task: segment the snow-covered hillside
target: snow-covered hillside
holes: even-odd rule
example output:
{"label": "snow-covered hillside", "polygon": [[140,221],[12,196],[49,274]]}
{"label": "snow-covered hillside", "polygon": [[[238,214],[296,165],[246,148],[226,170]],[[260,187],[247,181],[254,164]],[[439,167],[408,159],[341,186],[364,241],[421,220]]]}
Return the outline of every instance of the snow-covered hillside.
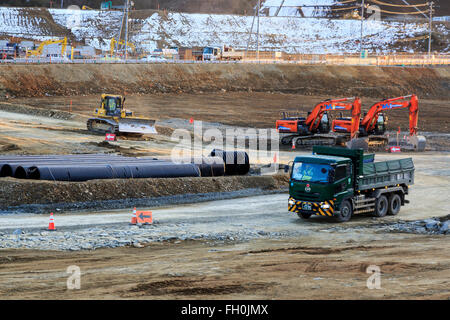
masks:
{"label": "snow-covered hillside", "polygon": [[[134,43],[138,49],[150,50],[158,47],[181,46],[205,46],[215,44],[226,44],[242,49],[246,47],[253,18],[247,16],[170,13],[166,15],[157,12],[130,19],[130,41]],[[108,50],[111,37],[118,37],[123,15],[121,11],[104,11],[88,10],[0,8],[0,36],[13,36],[39,40],[65,36],[85,43],[99,49]],[[359,51],[360,21],[354,20],[336,20],[317,18],[278,17],[260,17],[260,42],[262,50],[272,50],[301,53],[338,53]],[[427,34],[427,24],[374,21],[366,21],[365,26],[365,45],[372,52],[389,52],[392,45],[398,40]],[[449,31],[440,26],[438,31],[447,35]],[[414,42],[401,42],[406,46],[411,46]],[[255,47],[255,35],[250,46]],[[320,0],[325,3],[329,0]]]}

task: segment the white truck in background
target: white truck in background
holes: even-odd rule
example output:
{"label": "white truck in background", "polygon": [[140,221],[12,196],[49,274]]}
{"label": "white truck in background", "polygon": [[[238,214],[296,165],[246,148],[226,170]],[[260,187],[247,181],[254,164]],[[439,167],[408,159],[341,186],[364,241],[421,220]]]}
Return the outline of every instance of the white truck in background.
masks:
{"label": "white truck in background", "polygon": [[207,46],[209,47],[204,47],[203,52],[203,60],[205,61],[209,61],[224,60],[231,61],[229,60],[238,61],[243,59],[244,52],[236,51],[231,46]]}

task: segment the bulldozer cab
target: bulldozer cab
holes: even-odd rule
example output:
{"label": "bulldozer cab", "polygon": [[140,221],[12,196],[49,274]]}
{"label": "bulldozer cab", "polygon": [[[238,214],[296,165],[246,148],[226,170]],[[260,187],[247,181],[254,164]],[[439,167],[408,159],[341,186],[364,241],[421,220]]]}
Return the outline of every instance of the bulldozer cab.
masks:
{"label": "bulldozer cab", "polygon": [[101,106],[104,110],[105,108],[106,115],[111,116],[120,116],[122,112],[124,99],[122,96],[116,96],[104,95],[106,96],[102,96]]}

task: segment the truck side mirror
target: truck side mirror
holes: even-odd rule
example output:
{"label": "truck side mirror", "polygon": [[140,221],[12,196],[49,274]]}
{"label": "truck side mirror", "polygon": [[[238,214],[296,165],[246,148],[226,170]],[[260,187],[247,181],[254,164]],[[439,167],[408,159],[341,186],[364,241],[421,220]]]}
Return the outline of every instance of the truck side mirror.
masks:
{"label": "truck side mirror", "polygon": [[335,170],[336,169],[333,168],[329,169],[329,176],[328,174],[329,181],[330,183],[334,181],[335,177]]}
{"label": "truck side mirror", "polygon": [[289,172],[290,166],[289,165],[285,165],[284,168],[284,172],[287,173]]}

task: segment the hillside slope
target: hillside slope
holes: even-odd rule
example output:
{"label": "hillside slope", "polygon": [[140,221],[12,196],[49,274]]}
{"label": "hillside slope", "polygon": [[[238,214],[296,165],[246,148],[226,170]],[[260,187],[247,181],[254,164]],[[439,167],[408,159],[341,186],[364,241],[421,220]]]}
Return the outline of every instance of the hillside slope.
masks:
{"label": "hillside slope", "polygon": [[[177,12],[198,13],[233,14],[252,14],[253,10],[257,2],[256,0],[163,0],[135,0],[135,8],[139,10],[144,9],[163,9]],[[49,0],[0,0],[0,6],[13,6],[17,7],[34,6],[49,7]],[[64,6],[75,5],[81,6],[86,5],[93,8],[100,8],[100,3],[105,0],[64,0]],[[435,16],[443,16],[450,15],[450,2],[447,0],[434,0],[436,7]],[[343,2],[339,0],[285,0],[286,5],[290,3],[307,5],[314,4],[324,5],[325,4]],[[263,9],[269,5],[279,5],[282,0],[261,0]],[[401,0],[379,0],[386,3],[401,5],[406,4]],[[408,0],[407,2],[411,4],[419,4],[427,2],[426,0]],[[412,10],[409,8],[396,7],[393,11],[408,12]],[[122,0],[112,0],[114,5],[124,4]],[[394,8],[383,4],[380,9],[387,10]],[[310,9],[321,12],[320,7]],[[59,1],[54,4],[54,7],[59,8]],[[354,6],[354,3],[349,3],[350,6]],[[308,11],[309,9],[303,8]]]}
{"label": "hillside slope", "polygon": [[[147,11],[132,11],[130,23],[130,40],[140,49],[148,51],[157,47],[176,46],[202,46],[218,44],[227,44],[239,49],[246,48],[253,19],[249,16],[174,13],[146,10]],[[83,42],[99,49],[108,50],[111,38],[118,36],[122,20],[122,12],[116,11],[18,8],[0,8],[0,36],[7,37],[13,36],[23,38],[38,40],[57,37],[68,37],[72,40]],[[328,53],[359,52],[359,44],[360,22],[356,20],[339,20],[312,18],[275,17],[262,17],[260,24],[260,39],[261,49],[299,53]],[[426,35],[428,26],[426,23],[373,21],[366,21],[365,26],[365,45],[371,52],[426,51],[426,40],[410,41],[400,41],[409,38]],[[435,24],[435,33],[447,41],[432,49],[448,53],[450,49],[448,42],[448,28],[443,24]],[[249,47],[255,48],[255,36],[253,36]]]}

